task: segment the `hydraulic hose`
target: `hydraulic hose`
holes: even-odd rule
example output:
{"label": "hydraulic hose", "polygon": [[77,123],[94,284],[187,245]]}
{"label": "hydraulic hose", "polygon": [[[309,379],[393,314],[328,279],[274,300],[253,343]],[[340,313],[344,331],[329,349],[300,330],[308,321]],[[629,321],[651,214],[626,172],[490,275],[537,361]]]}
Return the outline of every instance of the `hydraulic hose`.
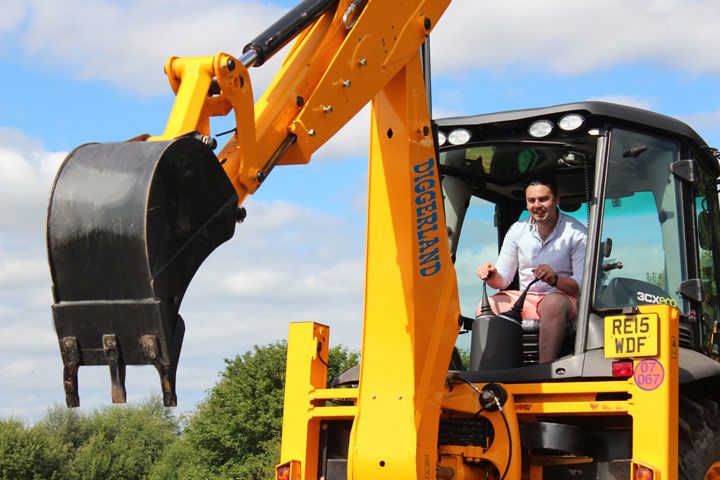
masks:
{"label": "hydraulic hose", "polygon": [[304,0],[273,24],[244,47],[242,60],[246,67],[253,66],[258,67],[264,63],[296,36],[326,12],[337,5],[338,0]]}

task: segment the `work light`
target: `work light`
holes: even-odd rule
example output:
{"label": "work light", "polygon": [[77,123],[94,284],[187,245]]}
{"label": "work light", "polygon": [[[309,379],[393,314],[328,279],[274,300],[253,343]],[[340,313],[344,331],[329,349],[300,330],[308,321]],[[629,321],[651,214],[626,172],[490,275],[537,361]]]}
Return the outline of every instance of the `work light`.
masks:
{"label": "work light", "polygon": [[528,133],[532,136],[536,138],[541,138],[546,136],[550,134],[554,126],[552,122],[548,120],[538,120],[533,122],[528,129]]}
{"label": "work light", "polygon": [[458,128],[450,132],[448,136],[448,142],[453,145],[461,145],[467,143],[471,137],[471,133],[466,129],[462,128]]}
{"label": "work light", "polygon": [[563,130],[567,131],[571,131],[576,129],[580,127],[584,122],[584,117],[575,113],[574,113],[563,116],[558,123],[558,126]]}
{"label": "work light", "polygon": [[446,134],[440,131],[438,131],[438,144],[439,146],[443,146],[446,142],[447,141],[447,137]]}

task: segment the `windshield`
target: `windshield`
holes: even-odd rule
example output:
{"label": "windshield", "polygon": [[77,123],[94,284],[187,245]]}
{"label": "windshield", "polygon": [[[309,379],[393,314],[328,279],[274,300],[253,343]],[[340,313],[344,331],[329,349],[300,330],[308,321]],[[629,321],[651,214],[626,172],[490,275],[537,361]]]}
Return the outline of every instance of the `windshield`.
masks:
{"label": "windshield", "polygon": [[[458,279],[462,314],[474,319],[483,284],[476,275],[476,269],[482,262],[495,262],[506,231],[516,221],[527,216],[523,185],[531,171],[549,172],[557,178],[560,195],[560,210],[587,225],[588,214],[587,201],[592,192],[588,191],[592,183],[597,138],[585,136],[565,142],[504,142],[480,144],[441,150],[440,160],[445,200],[445,212]],[[491,287],[488,294],[496,293]]]}
{"label": "windshield", "polygon": [[470,146],[442,151],[440,155],[440,163],[444,166],[462,170],[464,174],[468,174],[487,177],[493,181],[500,182],[519,179],[529,172],[541,170],[553,170],[564,167],[576,167],[582,165],[582,160],[595,154],[595,139],[587,143],[551,142],[509,142]]}
{"label": "windshield", "polygon": [[612,132],[602,227],[601,268],[598,268],[594,302],[597,308],[619,308],[632,305],[649,304],[669,304],[683,309],[679,288],[682,278],[683,267],[680,253],[682,237],[679,225],[679,183],[669,169],[678,156],[676,144],[663,139],[617,129]]}

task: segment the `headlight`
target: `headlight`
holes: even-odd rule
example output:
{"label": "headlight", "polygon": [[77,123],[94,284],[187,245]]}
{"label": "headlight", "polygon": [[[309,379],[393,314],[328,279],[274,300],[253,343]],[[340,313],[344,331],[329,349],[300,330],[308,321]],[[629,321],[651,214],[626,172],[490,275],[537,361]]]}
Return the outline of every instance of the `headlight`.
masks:
{"label": "headlight", "polygon": [[445,144],[447,140],[447,138],[446,134],[440,131],[438,131],[438,142],[439,146],[441,146]]}
{"label": "headlight", "polygon": [[566,131],[570,131],[574,130],[578,128],[584,123],[584,119],[581,115],[572,113],[574,114],[569,114],[562,117],[558,123],[558,125],[561,129]]}
{"label": "headlight", "polygon": [[471,133],[467,130],[462,128],[458,128],[450,132],[447,139],[450,144],[455,145],[461,145],[467,143],[471,137]]}
{"label": "headlight", "polygon": [[535,138],[539,138],[544,137],[550,134],[553,129],[554,125],[551,121],[547,120],[538,120],[533,122],[528,129],[528,133]]}

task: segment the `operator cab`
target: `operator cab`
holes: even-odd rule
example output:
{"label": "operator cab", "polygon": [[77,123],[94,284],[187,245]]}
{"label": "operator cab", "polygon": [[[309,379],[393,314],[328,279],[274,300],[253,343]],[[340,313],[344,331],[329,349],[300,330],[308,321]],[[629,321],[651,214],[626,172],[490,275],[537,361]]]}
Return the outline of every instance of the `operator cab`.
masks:
{"label": "operator cab", "polygon": [[[537,364],[537,322],[525,322],[522,365],[509,379],[504,373],[496,379],[506,381],[581,376],[611,376],[611,358],[605,358],[603,318],[641,304],[670,304],[681,311],[681,347],[700,350],[713,347],[709,344],[719,314],[718,277],[720,258],[716,177],[720,174],[716,150],[710,148],[689,126],[675,119],[635,108],[602,102],[584,102],[543,108],[437,120],[440,168],[445,198],[445,211],[453,258],[457,270],[462,315],[473,320],[483,287],[474,270],[483,261],[495,262],[505,234],[514,222],[526,217],[523,183],[530,174],[551,174],[557,178],[560,210],[588,227],[588,241],[577,319],[569,325],[561,358],[545,366]],[[461,335],[458,348],[472,351],[475,359],[483,342]],[[618,343],[616,357],[641,347]],[[517,278],[509,288],[517,288]]]}

